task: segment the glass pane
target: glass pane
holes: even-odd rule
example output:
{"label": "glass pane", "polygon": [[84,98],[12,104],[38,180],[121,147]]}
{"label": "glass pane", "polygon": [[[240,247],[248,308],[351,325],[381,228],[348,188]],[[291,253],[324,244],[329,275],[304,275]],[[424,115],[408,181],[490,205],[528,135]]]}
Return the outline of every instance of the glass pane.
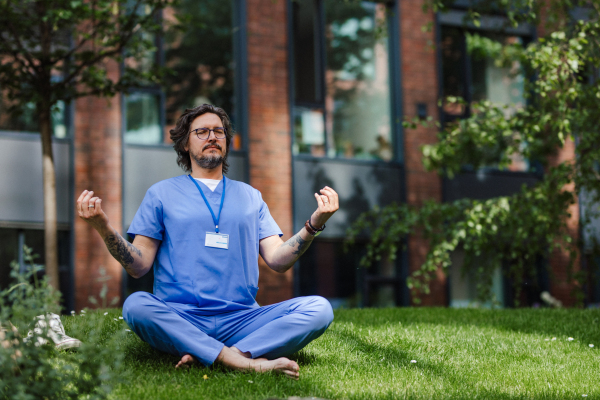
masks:
{"label": "glass pane", "polygon": [[[466,97],[465,84],[465,67],[464,34],[460,29],[452,27],[442,27],[441,32],[441,47],[443,90],[443,98],[451,96],[458,97]],[[463,116],[465,109],[461,104],[448,102],[444,102],[443,109],[444,113],[453,116]]]}
{"label": "glass pane", "polygon": [[158,144],[163,142],[163,138],[160,126],[159,111],[159,96],[147,93],[139,92],[130,94],[125,97],[126,107],[126,129],[124,137],[125,143],[132,144]]}
{"label": "glass pane", "polygon": [[321,78],[320,65],[318,61],[320,57],[319,52],[320,46],[318,46],[318,9],[316,0],[301,0],[292,2],[293,10],[294,65],[294,81],[295,85],[294,89],[296,102],[313,103],[322,101],[322,95],[320,86]]}
{"label": "glass pane", "polygon": [[[494,57],[490,53],[491,41],[504,44],[511,44],[522,43],[522,38],[514,36],[503,36],[492,34],[467,35],[467,46],[471,54],[472,84],[472,101],[489,100],[496,104],[510,106],[504,111],[507,117],[525,105],[524,93],[524,78],[521,72],[520,63],[515,62],[510,66],[497,66]],[[512,171],[527,171],[530,163],[519,154],[513,154],[511,165],[507,168]]]}
{"label": "glass pane", "polygon": [[[366,242],[359,241],[351,246],[346,250],[342,240],[320,239],[311,245],[301,259],[298,274],[298,287],[300,295],[319,295],[328,299],[334,308],[366,306],[377,307],[390,307],[399,305],[399,301],[403,286],[398,284],[393,278],[397,277],[398,263],[391,261],[383,261],[366,269],[359,265],[359,261],[366,251]],[[397,257],[398,261],[402,257]]]}
{"label": "glass pane", "polygon": [[6,289],[11,282],[10,277],[11,268],[10,265],[12,261],[18,261],[18,231],[15,229],[0,228],[0,290]]}
{"label": "glass pane", "polygon": [[326,0],[325,5],[326,26],[325,31],[327,62],[325,79],[327,91],[325,103],[326,111],[326,127],[330,147],[328,155],[348,158],[392,160],[393,156],[393,141],[391,129],[390,110],[389,63],[386,11],[386,5],[369,2],[343,2],[332,0]]}
{"label": "glass pane", "polygon": [[295,137],[293,149],[293,154],[310,154],[314,156],[325,156],[325,140],[324,119],[323,110],[310,109],[297,106],[294,110],[294,129]]}
{"label": "glass pane", "polygon": [[[490,57],[486,51],[482,51],[471,44],[472,74],[472,95],[474,101],[489,100],[494,103],[513,106],[515,108],[521,108],[524,104],[524,80],[521,71],[520,63],[516,62],[510,67],[497,66],[494,59]],[[509,44],[520,43],[523,41],[518,37],[504,37],[490,34],[477,36],[488,38],[500,43]]]}
{"label": "glass pane", "polygon": [[[166,79],[166,117],[167,131],[173,128],[176,121],[185,109],[208,103],[221,107],[230,115],[235,128],[235,118],[236,114],[234,94],[234,63],[233,34],[235,30],[233,23],[233,1],[205,0],[182,0],[176,7],[166,10],[164,16],[165,20],[175,23],[175,28],[169,30],[165,36],[165,49],[166,65],[175,72]],[[241,138],[238,134],[232,142],[232,149],[241,149]]]}
{"label": "glass pane", "polygon": [[[35,104],[31,103],[27,103],[22,106],[18,115],[8,113],[8,109],[9,105],[6,99],[0,99],[0,130],[23,132],[28,133],[39,133],[39,122],[37,118],[37,113]],[[59,101],[51,112],[51,119],[54,137],[61,138],[67,137],[65,109],[65,102]]]}

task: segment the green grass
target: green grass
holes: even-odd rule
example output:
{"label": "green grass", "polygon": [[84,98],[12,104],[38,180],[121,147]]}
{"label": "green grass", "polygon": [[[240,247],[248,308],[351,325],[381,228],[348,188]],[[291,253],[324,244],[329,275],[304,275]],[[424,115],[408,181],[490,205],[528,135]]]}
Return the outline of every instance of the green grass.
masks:
{"label": "green grass", "polygon": [[[123,383],[117,385],[112,395],[115,399],[249,399],[287,398],[293,396],[333,399],[475,399],[580,399],[585,393],[588,399],[600,399],[600,310],[552,310],[548,309],[490,310],[424,308],[399,308],[395,309],[361,309],[336,311],[334,322],[325,334],[294,356],[301,368],[299,381],[294,381],[279,375],[232,372],[219,367],[207,368],[199,365],[186,369],[174,369],[178,358],[153,350],[131,332],[120,346],[125,353]],[[113,324],[127,328],[122,320],[114,321],[121,310],[110,310],[106,317]],[[68,333],[80,317],[62,317]]]}

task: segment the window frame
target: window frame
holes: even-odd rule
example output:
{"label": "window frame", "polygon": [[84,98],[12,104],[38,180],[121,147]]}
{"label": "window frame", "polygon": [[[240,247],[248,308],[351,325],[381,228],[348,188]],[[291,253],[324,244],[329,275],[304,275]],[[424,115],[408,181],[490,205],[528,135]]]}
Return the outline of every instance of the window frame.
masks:
{"label": "window frame", "polygon": [[[316,92],[320,92],[321,98],[314,102],[296,101],[295,94],[296,81],[294,36],[294,13],[293,8],[294,0],[288,0],[288,37],[289,71],[290,131],[291,135],[290,148],[293,159],[316,160],[324,159],[342,162],[366,164],[404,164],[404,151],[402,117],[401,52],[399,28],[399,5],[397,0],[386,1],[368,0],[368,2],[383,4],[387,7],[386,16],[388,40],[387,47],[388,55],[390,118],[390,135],[392,139],[393,156],[389,161],[373,159],[347,158],[341,157],[336,154],[330,155],[332,148],[331,138],[334,132],[328,132],[326,120],[327,116],[325,101],[326,101],[326,86],[325,77],[327,66],[325,37],[326,20],[324,0],[303,0],[316,2],[317,12],[316,19],[318,26],[314,33],[319,36],[315,39],[315,69],[318,73]],[[324,141],[325,155],[319,156],[303,153],[294,154],[294,147],[296,143],[295,112],[297,108],[318,109],[323,110]]]}
{"label": "window frame", "polygon": [[444,91],[442,49],[442,31],[444,27],[457,28],[461,30],[463,35],[463,40],[461,43],[462,51],[464,55],[460,60],[463,66],[465,86],[463,97],[467,103],[463,116],[447,116],[440,104],[439,111],[440,119],[442,124],[463,118],[468,118],[471,114],[471,108],[470,106],[472,90],[472,82],[471,57],[466,50],[466,42],[464,34],[468,32],[473,33],[479,33],[494,32],[502,34],[518,36],[522,39],[524,45],[536,40],[537,38],[535,27],[525,24],[516,28],[510,27],[501,28],[509,21],[503,16],[496,15],[486,16],[481,21],[481,26],[476,26],[470,22],[465,23],[465,18],[467,14],[463,7],[459,5],[445,13],[437,13],[436,18],[436,40],[438,75],[438,91],[440,100],[444,97]]}
{"label": "window frame", "polygon": [[[438,110],[441,126],[440,131],[446,123],[471,117],[472,83],[473,77],[471,69],[471,57],[466,50],[466,41],[464,33],[484,33],[489,32],[515,36],[519,36],[525,45],[538,39],[535,25],[523,24],[515,28],[508,25],[508,19],[502,14],[485,15],[481,18],[480,25],[476,26],[471,22],[464,22],[467,15],[466,7],[460,5],[465,2],[459,2],[460,4],[445,12],[436,12],[435,27],[436,58],[438,83],[438,97],[441,101],[444,97],[443,63],[442,50],[442,29],[445,27],[461,29],[463,36],[463,40],[461,44],[463,51],[461,62],[463,66],[465,84],[464,93],[464,98],[466,102],[465,109],[462,116],[447,115],[444,111],[442,101],[439,102]],[[479,168],[485,171],[511,175],[533,175],[532,164],[536,160],[531,160],[530,167],[525,171],[514,171],[502,169],[495,167],[485,167]],[[463,171],[473,173],[473,169],[465,165]],[[534,79],[531,77],[524,77],[524,79]],[[526,99],[526,105],[530,100]]]}
{"label": "window frame", "polygon": [[[242,144],[240,149],[231,149],[231,153],[246,155],[248,147],[248,100],[246,33],[246,6],[244,0],[230,0],[232,4],[232,13],[233,41],[232,45],[234,65],[234,101],[236,108],[234,117],[241,137]],[[138,86],[130,88],[127,94],[142,93],[158,96],[159,100],[159,120],[160,130],[164,138],[166,126],[166,93],[160,85],[150,85],[148,86]],[[164,142],[151,144],[133,143],[126,143],[125,136],[127,129],[127,114],[126,93],[120,92],[121,112],[122,140],[123,146],[142,148],[172,148],[172,144]],[[155,37],[155,43],[157,50],[155,56],[155,62],[162,67],[166,64],[165,53],[164,35],[160,34]],[[161,11],[157,16],[159,23],[163,22],[163,12]],[[125,65],[123,61],[120,66],[122,73]]]}

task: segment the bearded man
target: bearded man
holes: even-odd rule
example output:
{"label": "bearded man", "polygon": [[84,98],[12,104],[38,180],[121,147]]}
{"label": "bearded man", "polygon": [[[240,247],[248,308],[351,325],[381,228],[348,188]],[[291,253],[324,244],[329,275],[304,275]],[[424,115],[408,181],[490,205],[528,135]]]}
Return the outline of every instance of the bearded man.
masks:
{"label": "bearded man", "polygon": [[205,104],[184,112],[170,132],[178,158],[178,164],[189,174],[161,181],[149,189],[128,230],[133,242],[129,243],[111,225],[101,206],[102,200],[91,191],[84,191],[77,201],[78,215],[95,228],[104,240],[109,251],[131,276],[138,279],[154,267],[154,293],[136,292],[127,298],[123,307],[123,317],[134,332],[154,348],[181,357],[176,367],[196,361],[209,365],[217,362],[233,369],[263,372],[274,370],[296,379],[300,376],[298,364],[286,357],[302,348],[322,334],[333,321],[332,307],[327,300],[318,296],[301,297],[262,307],[256,303],[255,296],[258,289],[258,254],[273,271],[282,273],[288,270],[308,248],[313,240],[325,227],[325,223],[339,208],[338,194],[328,186],[315,193],[317,208],[300,231],[285,242],[281,239],[282,232],[272,217],[259,191],[246,184],[225,177],[228,167],[227,159],[233,134],[229,117],[221,108]]}

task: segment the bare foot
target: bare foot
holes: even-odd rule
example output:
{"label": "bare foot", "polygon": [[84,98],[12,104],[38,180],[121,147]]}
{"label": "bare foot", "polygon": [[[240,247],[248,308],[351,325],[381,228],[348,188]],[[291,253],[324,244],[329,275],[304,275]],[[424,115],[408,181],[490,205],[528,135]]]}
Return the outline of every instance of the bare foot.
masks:
{"label": "bare foot", "polygon": [[267,360],[266,358],[262,358],[254,359],[255,363],[253,367],[256,372],[262,372],[273,371],[285,374],[289,377],[297,380],[299,377],[299,367],[297,363],[284,357],[273,360]]}
{"label": "bare foot", "polygon": [[254,359],[248,358],[236,348],[234,349],[224,346],[216,361],[232,369],[239,370],[252,370],[261,373],[271,371],[282,373],[291,378],[298,379],[299,375],[299,367],[297,363],[293,361],[283,357],[273,360],[268,360],[265,358],[260,358]]}
{"label": "bare foot", "polygon": [[195,363],[195,360],[191,355],[187,354],[185,355],[184,355],[175,367],[176,368],[178,368],[182,366],[189,366],[194,363]]}

